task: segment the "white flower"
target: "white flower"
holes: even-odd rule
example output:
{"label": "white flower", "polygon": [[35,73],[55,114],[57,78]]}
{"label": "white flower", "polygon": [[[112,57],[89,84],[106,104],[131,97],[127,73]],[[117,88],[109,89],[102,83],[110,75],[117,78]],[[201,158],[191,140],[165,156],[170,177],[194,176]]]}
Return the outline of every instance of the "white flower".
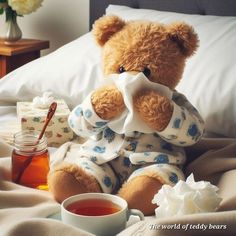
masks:
{"label": "white flower", "polygon": [[18,15],[22,15],[29,14],[35,11],[40,7],[43,0],[8,0],[8,3],[11,8],[16,11]]}
{"label": "white flower", "polygon": [[183,215],[196,213],[211,212],[216,211],[222,199],[217,195],[218,188],[209,182],[203,181],[195,182],[192,173],[185,182],[181,180],[173,187],[164,184],[157,194],[153,197],[152,203],[156,203],[159,207],[155,209],[156,217],[162,217],[179,216]]}

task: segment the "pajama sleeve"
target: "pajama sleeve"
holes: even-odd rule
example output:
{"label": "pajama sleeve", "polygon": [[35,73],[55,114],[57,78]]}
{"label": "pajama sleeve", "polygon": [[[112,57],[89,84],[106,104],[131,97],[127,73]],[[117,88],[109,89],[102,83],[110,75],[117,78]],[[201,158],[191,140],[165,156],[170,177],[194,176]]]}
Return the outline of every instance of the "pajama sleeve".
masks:
{"label": "pajama sleeve", "polygon": [[162,131],[157,133],[160,137],[169,142],[178,146],[189,146],[194,144],[199,141],[199,140],[203,134],[204,130],[204,122],[202,118],[196,109],[186,98],[185,96],[175,91],[172,98],[174,107],[173,114],[169,123],[167,127]]}
{"label": "pajama sleeve", "polygon": [[82,137],[90,137],[96,135],[97,135],[106,127],[107,123],[107,121],[100,118],[96,113],[93,108],[91,101],[91,92],[82,103],[74,108],[70,114],[68,120],[69,125],[74,132],[78,135]]}

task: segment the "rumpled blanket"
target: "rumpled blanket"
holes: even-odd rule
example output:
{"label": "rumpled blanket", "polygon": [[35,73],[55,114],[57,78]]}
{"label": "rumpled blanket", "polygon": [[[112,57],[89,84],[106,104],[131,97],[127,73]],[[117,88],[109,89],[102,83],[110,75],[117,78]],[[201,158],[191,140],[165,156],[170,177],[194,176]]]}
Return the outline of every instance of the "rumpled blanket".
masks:
{"label": "rumpled blanket", "polygon": [[[187,149],[188,159],[188,163],[185,170],[186,174],[194,173],[195,180],[207,180],[219,187],[219,195],[223,198],[218,212],[189,215],[184,216],[158,219],[154,217],[149,217],[144,221],[135,223],[119,234],[119,236],[140,235],[148,236],[157,235],[218,235],[236,235],[236,189],[235,185],[236,177],[236,139],[209,139],[203,138],[199,143]],[[49,192],[28,188],[12,183],[10,179],[11,152],[12,147],[0,141],[0,235],[3,236],[62,236],[66,235],[70,236],[91,235],[79,229],[63,224],[60,220],[49,218],[60,211],[60,206],[53,198]],[[65,147],[60,154],[52,155],[52,159],[60,156],[67,155],[67,150]]]}

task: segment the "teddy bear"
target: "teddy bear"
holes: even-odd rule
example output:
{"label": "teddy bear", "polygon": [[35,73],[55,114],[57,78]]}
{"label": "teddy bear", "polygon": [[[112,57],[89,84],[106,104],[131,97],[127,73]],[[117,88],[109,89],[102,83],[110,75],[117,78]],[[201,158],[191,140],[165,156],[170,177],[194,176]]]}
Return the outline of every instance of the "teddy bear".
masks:
{"label": "teddy bear", "polygon": [[163,184],[175,185],[180,179],[184,180],[185,177],[181,169],[185,162],[186,158],[184,147],[192,145],[199,141],[204,131],[204,122],[197,110],[187,99],[183,94],[178,93],[175,89],[183,74],[186,59],[195,53],[198,46],[198,37],[193,28],[184,22],[177,22],[169,24],[163,24],[156,22],[138,20],[134,21],[126,21],[114,15],[107,15],[100,18],[94,23],[92,31],[95,39],[102,51],[102,62],[105,84],[89,94],[82,103],[75,107],[68,118],[68,122],[73,131],[79,136],[86,137],[86,141],[81,144],[75,144],[67,143],[61,147],[67,150],[61,161],[51,169],[48,178],[49,189],[59,203],[71,195],[88,192],[100,192],[117,194],[127,201],[129,208],[139,209],[146,215],[153,214],[156,207],[152,202],[153,197],[161,188]]}

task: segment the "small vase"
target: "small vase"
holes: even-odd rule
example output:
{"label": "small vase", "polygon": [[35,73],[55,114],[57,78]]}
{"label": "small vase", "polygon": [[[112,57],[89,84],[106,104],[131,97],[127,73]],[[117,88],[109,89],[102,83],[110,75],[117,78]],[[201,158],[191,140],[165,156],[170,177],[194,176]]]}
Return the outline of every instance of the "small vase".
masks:
{"label": "small vase", "polygon": [[22,38],[22,34],[21,30],[18,25],[17,22],[17,14],[13,11],[12,11],[6,15],[6,20],[4,24],[4,27],[0,30],[2,31],[0,37],[4,42],[6,44],[10,44],[14,43]]}

